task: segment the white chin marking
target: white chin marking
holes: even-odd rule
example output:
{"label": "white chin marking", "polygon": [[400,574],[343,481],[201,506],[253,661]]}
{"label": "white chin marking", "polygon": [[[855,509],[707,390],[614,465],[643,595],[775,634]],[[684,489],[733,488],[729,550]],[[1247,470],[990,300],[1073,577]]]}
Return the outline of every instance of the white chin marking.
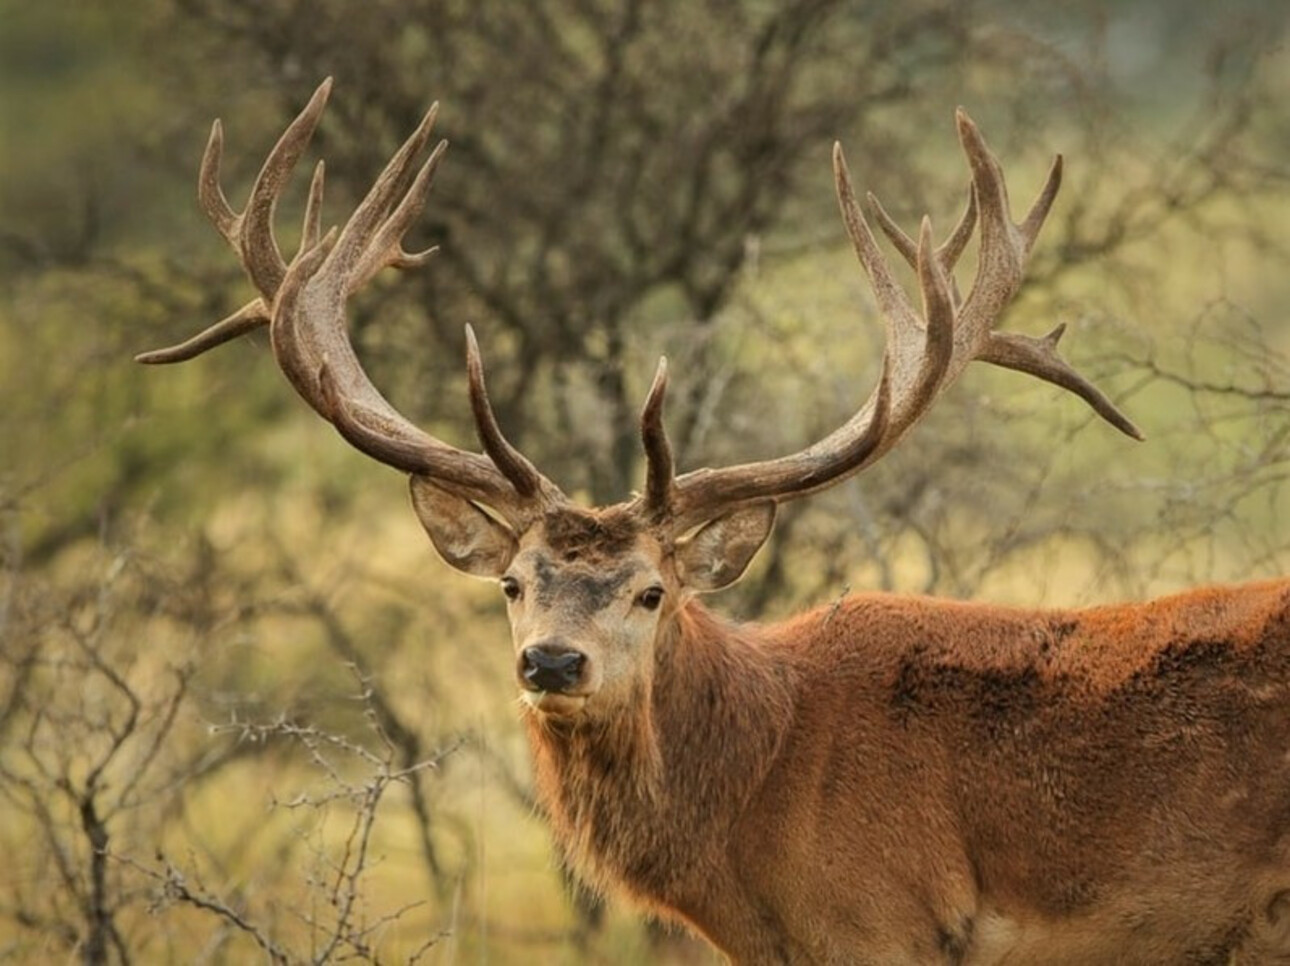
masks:
{"label": "white chin marking", "polygon": [[583,695],[570,695],[552,692],[523,690],[521,693],[523,701],[531,708],[543,714],[559,717],[572,716],[582,709],[588,699]]}

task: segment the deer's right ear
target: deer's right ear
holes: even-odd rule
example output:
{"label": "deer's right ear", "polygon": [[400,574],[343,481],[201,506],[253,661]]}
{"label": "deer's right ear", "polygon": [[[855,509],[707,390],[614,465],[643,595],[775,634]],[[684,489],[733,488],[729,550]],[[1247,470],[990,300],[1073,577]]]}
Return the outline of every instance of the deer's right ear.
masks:
{"label": "deer's right ear", "polygon": [[517,538],[511,530],[480,509],[472,502],[449,492],[425,478],[413,475],[410,480],[412,502],[417,515],[441,557],[457,570],[477,577],[494,578],[501,576],[509,565],[517,550]]}

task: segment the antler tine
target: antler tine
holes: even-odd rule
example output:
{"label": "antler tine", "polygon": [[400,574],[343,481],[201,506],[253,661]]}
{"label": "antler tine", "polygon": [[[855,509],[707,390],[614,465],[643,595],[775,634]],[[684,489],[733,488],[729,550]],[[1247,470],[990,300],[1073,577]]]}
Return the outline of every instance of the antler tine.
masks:
{"label": "antler tine", "polygon": [[548,495],[543,492],[546,481],[534,465],[505,438],[494,414],[487,391],[481,354],[473,328],[469,323],[465,327],[469,394],[479,439],[487,454],[511,483],[519,495],[525,498]]}
{"label": "antler tine", "polygon": [[436,245],[417,253],[408,253],[402,247],[402,238],[425,205],[434,176],[448,145],[447,140],[441,140],[417,174],[403,199],[371,238],[350,282],[351,291],[359,288],[386,266],[407,270],[423,266],[438,250]]}
{"label": "antler tine", "polygon": [[1059,356],[1055,348],[1067,328],[1064,322],[1039,339],[1022,334],[994,332],[977,358],[982,361],[1031,375],[1070,391],[1083,399],[1101,417],[1123,433],[1139,441],[1145,438],[1140,429],[1110,401],[1106,395]]}
{"label": "antler tine", "polygon": [[[935,250],[943,271],[948,274],[953,270],[971,238],[976,225],[976,201],[974,189],[969,184],[967,205],[949,238]],[[918,244],[907,235],[887,212],[873,192],[866,192],[866,200],[881,229],[897,251],[911,267],[917,268]]]}
{"label": "antler tine", "polygon": [[957,301],[944,265],[940,249],[933,249],[931,221],[925,216],[922,221],[915,263],[919,279],[926,323],[926,338],[920,360],[920,369],[912,390],[904,401],[904,411],[916,419],[933,400],[941,387],[953,357],[955,334],[955,310]]}
{"label": "antler tine", "polygon": [[398,189],[406,180],[406,174],[429,139],[438,111],[437,101],[430,108],[416,129],[392,157],[344,228],[326,271],[336,271],[351,292],[391,261],[409,257],[398,248],[401,237],[423,206],[434,173],[447,145],[441,142],[419,172],[401,202],[395,206]]}
{"label": "antler tine", "polygon": [[280,195],[317,128],[331,91],[332,81],[330,77],[321,83],[306,106],[286,130],[270,152],[253,186],[242,218],[243,252],[244,264],[253,282],[266,298],[279,287],[287,269],[274,234],[274,216]]}
{"label": "antler tine", "polygon": [[252,187],[245,209],[240,213],[233,212],[219,184],[223,143],[222,128],[218,120],[214,123],[199,175],[199,198],[208,216],[238,254],[252,283],[266,300],[271,299],[282,282],[286,266],[276,241],[273,223],[278,200],[297,163],[310,142],[324,111],[332,86],[332,78],[327,78],[317,88],[307,104],[282,134],[268,155]]}
{"label": "antler tine", "polygon": [[239,247],[239,216],[232,208],[222,190],[220,174],[223,148],[223,134],[221,121],[215,118],[199,167],[198,194],[200,205],[212,223],[236,251]]}
{"label": "antler tine", "polygon": [[1026,243],[1027,256],[1033,248],[1036,238],[1045,221],[1061,185],[1063,170],[1063,157],[1059,154],[1054,156],[1044,185],[1023,222],[1017,227]]}
{"label": "antler tine", "polygon": [[316,246],[320,239],[321,213],[325,176],[325,162],[320,159],[316,164],[307,199],[302,229],[299,252],[303,252]]}
{"label": "antler tine", "polygon": [[673,453],[662,418],[668,378],[668,366],[666,357],[661,357],[641,415],[641,434],[647,460],[647,470],[644,503],[647,515],[652,521],[664,520],[672,510],[675,494],[674,463]]}
{"label": "antler tine", "polygon": [[888,328],[889,339],[902,343],[910,341],[923,326],[904,292],[892,273],[856,200],[849,172],[840,143],[835,143],[833,154],[835,185],[843,220],[857,257],[869,278],[880,311]]}
{"label": "antler tine", "polygon": [[190,360],[216,347],[269,324],[270,317],[263,301],[257,298],[232,314],[185,341],[172,346],[137,354],[133,361],[145,364],[172,364]]}
{"label": "antler tine", "polygon": [[840,145],[834,145],[835,185],[844,222],[858,259],[870,279],[887,331],[887,355],[884,363],[890,367],[894,384],[890,432],[901,434],[909,417],[917,418],[918,410],[933,399],[948,368],[953,348],[955,299],[948,283],[948,269],[942,265],[940,250],[932,251],[930,222],[925,219],[910,263],[918,269],[925,309],[923,317],[917,314],[895,279],[856,200],[849,172]]}

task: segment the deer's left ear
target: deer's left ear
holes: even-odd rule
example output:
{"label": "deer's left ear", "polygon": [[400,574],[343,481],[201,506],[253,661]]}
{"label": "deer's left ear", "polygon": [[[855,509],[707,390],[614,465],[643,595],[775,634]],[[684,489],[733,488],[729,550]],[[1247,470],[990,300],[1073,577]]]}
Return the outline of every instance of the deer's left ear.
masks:
{"label": "deer's left ear", "polygon": [[775,518],[776,503],[765,502],[738,509],[708,522],[695,532],[677,543],[674,560],[682,583],[693,590],[708,591],[724,588],[738,579],[770,533]]}
{"label": "deer's left ear", "polygon": [[414,475],[410,478],[411,497],[415,511],[441,557],[454,568],[473,576],[492,578],[500,576],[509,565],[517,550],[517,539],[511,530],[491,517],[472,502],[451,493],[425,478]]}

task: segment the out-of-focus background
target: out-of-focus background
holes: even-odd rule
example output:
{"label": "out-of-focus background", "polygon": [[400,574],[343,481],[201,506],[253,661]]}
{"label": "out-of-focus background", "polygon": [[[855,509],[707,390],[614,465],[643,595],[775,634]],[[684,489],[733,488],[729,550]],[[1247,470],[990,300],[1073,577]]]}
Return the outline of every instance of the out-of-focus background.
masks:
{"label": "out-of-focus background", "polygon": [[[788,508],[749,576],[714,605],[744,619],[770,619],[857,589],[876,589],[1071,606],[1288,571],[1290,525],[1290,52],[1283,0],[1039,0],[479,2],[475,0],[143,0],[98,4],[0,1],[0,888],[0,960],[24,962],[708,962],[710,953],[566,883],[532,799],[500,594],[440,564],[408,508],[403,479],[353,452],[293,396],[257,335],[173,369],[135,366],[133,353],[178,341],[240,306],[252,290],[195,203],[195,170],[213,117],[225,122],[225,189],[239,207],[267,149],[325,75],[336,87],[310,157],[327,158],[327,223],[341,220],[432,99],[451,147],[413,241],[442,248],[427,270],[380,277],[351,309],[354,339],[374,380],[403,411],[447,440],[473,446],[464,386],[462,323],[479,331],[503,427],[549,476],[590,502],[622,500],[641,478],[635,416],[659,353],[672,359],[670,425],[682,469],[778,455],[829,431],[869,393],[881,353],[882,327],[835,210],[829,152],[841,140],[860,190],[872,189],[911,231],[924,211],[943,234],[961,210],[967,181],[952,116],[964,104],[1002,158],[1019,212],[1059,151],[1068,176],[1005,328],[1037,335],[1065,323],[1064,353],[1139,422],[1149,441],[1129,442],[1072,397],[1021,375],[975,365],[906,443],[862,478]],[[282,207],[282,239],[294,246],[306,166]]]}

